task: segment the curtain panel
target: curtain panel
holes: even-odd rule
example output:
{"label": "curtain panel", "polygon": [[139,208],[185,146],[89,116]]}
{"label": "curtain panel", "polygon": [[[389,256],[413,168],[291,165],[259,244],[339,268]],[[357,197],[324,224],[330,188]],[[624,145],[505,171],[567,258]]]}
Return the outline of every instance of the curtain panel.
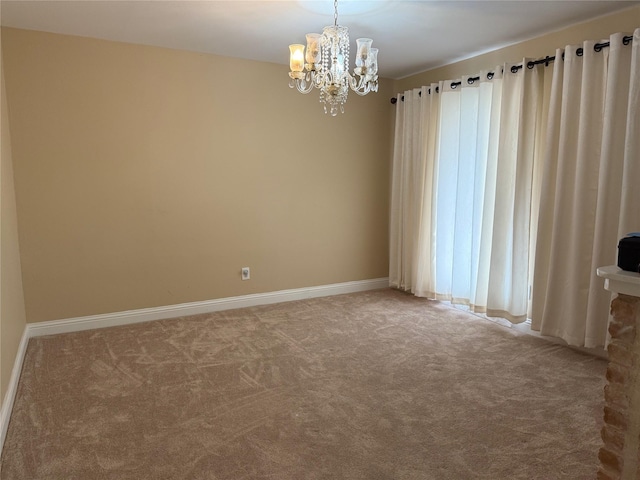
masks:
{"label": "curtain panel", "polygon": [[[640,230],[640,191],[637,184],[640,179],[640,27],[627,42],[629,34],[616,33],[606,40],[585,42],[579,46],[567,46],[564,50],[564,62],[554,62],[549,114],[549,127],[543,159],[543,178],[535,266],[532,328],[544,334],[562,338],[571,345],[600,346],[606,344],[610,294],[604,290],[602,280],[595,275],[597,267],[616,264],[617,258],[617,241],[627,233]],[[596,46],[608,40],[609,48]],[[558,49],[555,58],[561,58],[563,51]],[[584,54],[576,55],[579,48]]]}
{"label": "curtain panel", "polygon": [[561,338],[571,345],[594,347],[606,344],[610,297],[596,273],[596,268],[617,263],[617,241],[627,233],[640,229],[640,63],[640,28],[631,35],[618,33],[608,39],[557,49],[552,69],[536,64],[513,70],[509,64],[478,75],[421,87],[398,96],[395,135],[392,186],[390,244],[390,285],[423,296],[467,305],[474,311],[519,322],[532,318],[532,329]]}

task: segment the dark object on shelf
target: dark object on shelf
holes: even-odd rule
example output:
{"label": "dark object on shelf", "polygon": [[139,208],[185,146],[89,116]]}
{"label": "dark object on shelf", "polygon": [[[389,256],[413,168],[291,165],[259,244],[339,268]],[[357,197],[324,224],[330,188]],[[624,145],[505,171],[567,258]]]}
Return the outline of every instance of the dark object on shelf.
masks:
{"label": "dark object on shelf", "polygon": [[618,260],[617,264],[622,270],[636,272],[640,273],[640,232],[630,233],[619,241],[618,248]]}

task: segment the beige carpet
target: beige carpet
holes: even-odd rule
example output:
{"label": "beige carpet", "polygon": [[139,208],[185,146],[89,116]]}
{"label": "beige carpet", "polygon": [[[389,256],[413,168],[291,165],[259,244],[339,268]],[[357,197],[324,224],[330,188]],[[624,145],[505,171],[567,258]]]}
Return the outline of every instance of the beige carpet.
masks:
{"label": "beige carpet", "polygon": [[596,470],[606,362],[511,330],[451,307],[391,290],[382,290],[34,339],[30,341],[2,459],[2,480],[185,479],[243,480],[385,479],[594,479]]}

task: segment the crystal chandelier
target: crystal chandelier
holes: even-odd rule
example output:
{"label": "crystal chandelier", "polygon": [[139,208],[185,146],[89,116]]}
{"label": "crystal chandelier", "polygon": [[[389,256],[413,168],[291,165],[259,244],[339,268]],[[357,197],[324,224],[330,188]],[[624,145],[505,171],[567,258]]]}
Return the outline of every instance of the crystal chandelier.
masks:
{"label": "crystal chandelier", "polygon": [[371,91],[378,92],[377,57],[378,49],[371,47],[372,39],[362,38],[356,40],[357,46],[356,67],[353,75],[349,73],[349,39],[347,27],[337,25],[338,11],[337,0],[334,0],[334,25],[324,27],[322,34],[310,33],[306,35],[307,45],[306,56],[303,44],[294,44],[289,46],[290,52],[290,88],[296,87],[298,91],[305,94],[310,92],[314,87],[320,89],[320,102],[324,104],[324,111],[336,116],[339,110],[343,113],[349,89],[363,96]]}

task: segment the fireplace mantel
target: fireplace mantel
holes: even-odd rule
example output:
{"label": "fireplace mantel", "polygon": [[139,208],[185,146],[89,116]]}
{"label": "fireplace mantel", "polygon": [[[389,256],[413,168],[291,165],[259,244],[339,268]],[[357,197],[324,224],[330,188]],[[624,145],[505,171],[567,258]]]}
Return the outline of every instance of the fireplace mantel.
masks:
{"label": "fireplace mantel", "polygon": [[614,265],[612,266],[601,267],[597,269],[597,275],[601,277],[605,278],[605,289],[614,293],[623,294],[640,297],[640,274],[638,273],[625,271]]}

